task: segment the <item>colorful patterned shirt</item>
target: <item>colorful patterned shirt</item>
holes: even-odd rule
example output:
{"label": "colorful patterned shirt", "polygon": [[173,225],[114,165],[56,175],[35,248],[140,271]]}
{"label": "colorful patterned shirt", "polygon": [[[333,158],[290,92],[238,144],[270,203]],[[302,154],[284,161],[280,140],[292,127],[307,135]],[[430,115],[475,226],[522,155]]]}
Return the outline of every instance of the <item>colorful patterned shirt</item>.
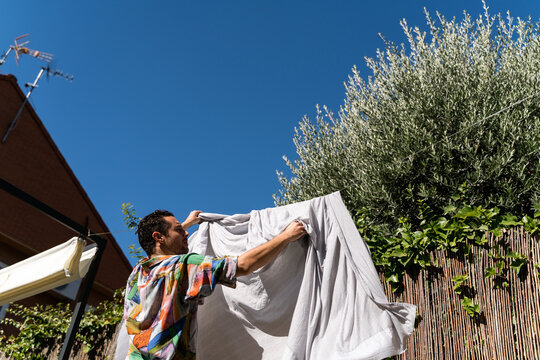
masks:
{"label": "colorful patterned shirt", "polygon": [[188,254],[145,258],[138,262],[129,277],[126,289],[124,316],[130,341],[127,359],[195,359],[196,313],[199,299],[210,295],[218,283],[232,287],[236,286],[236,257],[214,258],[190,253]]}

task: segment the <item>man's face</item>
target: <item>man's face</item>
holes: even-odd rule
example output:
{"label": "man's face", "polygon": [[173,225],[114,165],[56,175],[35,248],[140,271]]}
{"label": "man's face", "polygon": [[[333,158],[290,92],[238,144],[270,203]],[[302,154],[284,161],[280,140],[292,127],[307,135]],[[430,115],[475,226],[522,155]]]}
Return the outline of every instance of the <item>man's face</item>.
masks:
{"label": "man's face", "polygon": [[170,227],[167,234],[164,234],[164,242],[162,247],[166,247],[163,250],[170,254],[184,254],[188,252],[188,243],[187,239],[190,234],[185,230],[184,230],[180,222],[173,216],[165,216],[164,218],[170,225]]}

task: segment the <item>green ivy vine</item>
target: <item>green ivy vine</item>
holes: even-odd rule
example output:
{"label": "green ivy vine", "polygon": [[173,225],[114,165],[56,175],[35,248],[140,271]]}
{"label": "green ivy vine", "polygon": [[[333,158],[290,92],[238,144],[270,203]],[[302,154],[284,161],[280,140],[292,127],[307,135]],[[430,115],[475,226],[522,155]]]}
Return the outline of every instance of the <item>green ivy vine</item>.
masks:
{"label": "green ivy vine", "polygon": [[[10,325],[19,330],[18,334],[9,336],[5,335],[3,330],[0,330],[0,351],[11,359],[18,360],[26,359],[35,360],[44,360],[48,358],[48,353],[57,346],[61,346],[62,342],[70,324],[73,313],[69,308],[68,304],[60,303],[55,305],[37,305],[29,307],[18,304],[11,304],[7,310],[8,316],[0,321],[0,325]],[[113,300],[101,302],[98,306],[90,308],[84,315],[81,321],[74,346],[75,351],[82,347],[84,352],[88,354],[89,358],[100,358],[97,352],[105,340],[111,338],[115,331],[117,324],[121,321],[123,314],[123,288],[115,292]]]}
{"label": "green ivy vine", "polygon": [[[487,209],[481,206],[472,206],[466,203],[461,193],[452,198],[453,203],[445,207],[442,214],[437,214],[422,200],[418,200],[418,222],[414,224],[406,218],[399,219],[399,227],[392,232],[383,227],[374,225],[367,211],[359,211],[355,217],[357,228],[369,247],[376,267],[383,272],[385,278],[394,293],[401,288],[403,275],[408,271],[429,269],[438,265],[434,253],[435,249],[455,254],[461,253],[469,257],[473,246],[485,248],[496,265],[485,270],[484,277],[493,279],[495,288],[508,287],[508,271],[513,270],[519,275],[529,260],[527,256],[509,248],[508,244],[498,242],[493,245],[488,244],[486,233],[490,233],[497,237],[502,234],[502,230],[517,226],[523,226],[524,230],[531,234],[540,233],[540,205],[534,205],[532,215],[524,215],[520,218],[510,214],[501,214],[497,207]],[[463,285],[468,278],[467,274],[453,278],[454,290],[462,299],[462,305],[471,318],[480,313],[479,307],[469,298],[462,294]]]}

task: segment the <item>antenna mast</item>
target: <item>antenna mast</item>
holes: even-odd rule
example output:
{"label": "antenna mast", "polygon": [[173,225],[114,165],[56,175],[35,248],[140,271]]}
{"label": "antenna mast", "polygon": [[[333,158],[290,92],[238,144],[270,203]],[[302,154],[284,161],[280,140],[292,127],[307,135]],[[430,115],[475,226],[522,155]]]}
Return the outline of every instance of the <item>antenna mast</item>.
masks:
{"label": "antenna mast", "polygon": [[[26,83],[24,87],[30,88],[23,103],[19,109],[15,117],[10,124],[8,129],[1,141],[3,145],[6,141],[8,136],[13,129],[17,121],[30,97],[34,89],[38,87],[37,83],[38,83],[44,73],[46,72],[47,78],[51,75],[61,77],[71,81],[73,80],[73,76],[64,73],[58,69],[52,70],[48,64],[46,68],[42,66],[36,78],[33,83]],[[17,65],[19,65],[19,55],[25,54],[46,62],[49,63],[53,60],[53,55],[24,47],[30,41],[26,41],[20,44],[17,41],[28,36],[28,34],[26,34],[15,38],[14,43],[2,57],[0,60],[0,66],[5,62],[9,54],[12,50],[14,51]]]}

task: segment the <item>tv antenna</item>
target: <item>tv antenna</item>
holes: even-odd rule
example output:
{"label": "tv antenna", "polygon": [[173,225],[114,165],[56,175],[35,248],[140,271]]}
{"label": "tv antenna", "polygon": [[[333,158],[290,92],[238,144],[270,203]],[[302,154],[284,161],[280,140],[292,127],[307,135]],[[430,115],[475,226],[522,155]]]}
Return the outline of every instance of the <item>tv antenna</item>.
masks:
{"label": "tv antenna", "polygon": [[14,45],[10,45],[9,49],[5,52],[0,60],[0,66],[5,62],[9,54],[14,51],[16,62],[19,66],[19,57],[24,54],[24,55],[28,55],[43,61],[49,63],[53,60],[53,55],[51,54],[29,48],[25,46],[30,42],[29,40],[19,43],[20,40],[26,38],[30,34],[25,34],[18,37],[14,39]]}
{"label": "tv antenna", "polygon": [[8,51],[4,54],[0,60],[0,66],[4,63],[7,57],[12,50],[15,54],[17,65],[19,65],[19,55],[26,54],[48,63],[46,67],[42,66],[38,74],[33,83],[26,83],[25,87],[29,88],[24,101],[17,113],[15,117],[10,124],[6,132],[1,141],[3,145],[6,141],[8,136],[13,129],[17,121],[29,99],[34,89],[38,87],[38,83],[45,72],[48,80],[51,75],[61,77],[72,82],[73,76],[62,72],[58,69],[51,69],[50,64],[53,58],[53,55],[24,47],[30,41],[26,41],[19,44],[18,40],[25,38],[29,34],[25,34],[16,38],[14,42],[16,45],[11,45]]}

